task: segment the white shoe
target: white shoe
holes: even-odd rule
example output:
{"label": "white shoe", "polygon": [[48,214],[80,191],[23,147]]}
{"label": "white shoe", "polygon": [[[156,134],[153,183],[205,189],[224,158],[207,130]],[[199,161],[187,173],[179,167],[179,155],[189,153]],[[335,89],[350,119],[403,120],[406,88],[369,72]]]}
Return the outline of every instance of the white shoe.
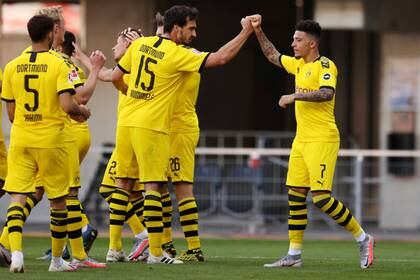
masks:
{"label": "white shoe", "polygon": [[365,240],[361,242],[359,242],[360,256],[360,267],[363,269],[369,268],[373,265],[374,257],[374,249],[375,243],[374,239],[371,235],[367,234]]}
{"label": "white shoe", "polygon": [[109,249],[106,258],[106,262],[128,262],[129,260],[125,255],[124,251],[123,250],[119,251],[113,249]]}
{"label": "white shoe", "polygon": [[279,267],[295,267],[299,268],[302,267],[303,263],[301,256],[302,255],[286,255],[275,262],[273,263],[268,264],[264,264],[264,267],[268,268]]}
{"label": "white shoe", "polygon": [[13,273],[23,273],[24,271],[24,262],[23,253],[19,251],[14,251],[16,252],[12,252],[11,261],[10,268],[9,266],[9,271]]}
{"label": "white shoe", "polygon": [[164,256],[164,255],[157,257],[150,254],[148,258],[147,259],[147,264],[183,264],[183,262],[174,258],[172,258],[168,256]]}
{"label": "white shoe", "polygon": [[50,265],[48,271],[51,272],[71,272],[77,270],[77,267],[74,266],[70,263],[66,261],[62,260],[61,264],[57,266],[53,260],[51,260]]}

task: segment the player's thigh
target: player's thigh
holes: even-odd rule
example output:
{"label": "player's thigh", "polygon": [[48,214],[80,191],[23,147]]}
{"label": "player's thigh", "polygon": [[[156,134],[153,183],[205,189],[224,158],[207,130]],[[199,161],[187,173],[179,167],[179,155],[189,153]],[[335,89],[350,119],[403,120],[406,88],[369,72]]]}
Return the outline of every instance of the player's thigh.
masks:
{"label": "player's thigh", "polygon": [[167,182],[167,169],[169,158],[169,135],[164,133],[140,128],[131,128],[132,130],[131,136],[136,157],[139,167],[140,176],[139,180],[141,183],[150,182]]}
{"label": "player's thigh", "polygon": [[68,154],[69,169],[68,167],[70,182],[70,188],[80,188],[81,185],[80,180],[80,171],[79,152],[76,140],[75,141],[67,142],[65,143]]}
{"label": "player's thigh", "polygon": [[12,146],[9,148],[8,163],[8,174],[7,179],[4,186],[4,190],[11,193],[31,193],[35,192],[35,187],[33,183],[38,169],[36,159],[32,153],[30,148]]}
{"label": "player's thigh", "polygon": [[116,142],[116,146],[114,151],[115,155],[116,167],[116,173],[115,178],[118,178],[125,179],[123,178],[137,180],[139,174],[138,168],[138,164],[133,146],[134,145],[133,141],[136,142],[141,141],[141,139],[134,139],[131,137],[132,129],[134,128],[128,127],[117,127]]}
{"label": "player's thigh", "polygon": [[302,187],[309,188],[310,183],[309,176],[309,171],[305,163],[303,152],[303,146],[304,144],[300,142],[294,141],[292,147],[291,153],[289,159],[287,176],[286,183],[287,186],[298,187]]}
{"label": "player's thigh", "polygon": [[193,183],[194,179],[195,152],[199,137],[199,132],[194,133],[170,133],[170,148],[169,171],[169,176],[174,183],[179,182],[188,182]]}
{"label": "player's thigh", "polygon": [[75,131],[75,135],[79,156],[79,164],[81,164],[87,153],[90,147],[91,141],[91,137],[90,132],[88,128],[82,128],[80,129],[76,129]]}
{"label": "player's thigh", "polygon": [[339,142],[333,143],[335,142],[330,143],[328,142],[324,143],[320,142],[314,143],[308,143],[305,149],[305,155],[310,172],[310,181],[311,191],[332,191],[334,173],[339,149]]}
{"label": "player's thigh", "polygon": [[0,142],[0,180],[5,180],[7,175],[7,153],[6,146],[4,142]]}
{"label": "player's thigh", "polygon": [[70,163],[69,159],[70,155],[69,151],[67,147],[60,148],[40,149],[38,154],[39,170],[39,174],[43,181],[44,189],[47,194],[48,199],[54,199],[62,197],[67,195],[69,191],[69,184],[70,180],[68,171],[70,167]]}

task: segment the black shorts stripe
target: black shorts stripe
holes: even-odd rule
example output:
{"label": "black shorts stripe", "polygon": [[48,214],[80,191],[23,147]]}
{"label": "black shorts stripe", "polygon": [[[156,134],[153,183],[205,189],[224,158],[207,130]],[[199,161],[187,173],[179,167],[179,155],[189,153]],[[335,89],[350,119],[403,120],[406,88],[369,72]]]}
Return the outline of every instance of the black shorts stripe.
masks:
{"label": "black shorts stripe", "polygon": [[50,214],[51,218],[66,219],[67,219],[67,211],[65,212],[50,212]]}
{"label": "black shorts stripe", "polygon": [[68,205],[67,208],[68,211],[71,212],[69,211],[73,212],[77,212],[81,211],[80,206],[81,205]]}
{"label": "black shorts stripe", "polygon": [[109,203],[111,204],[112,203],[119,205],[125,206],[128,205],[128,201],[117,199],[113,197],[111,198]]}
{"label": "black shorts stripe", "polygon": [[198,208],[194,207],[194,208],[187,209],[183,211],[181,211],[179,212],[180,216],[185,216],[190,214],[194,214],[198,213]]}
{"label": "black shorts stripe", "polygon": [[147,227],[148,234],[149,233],[162,233],[163,231],[163,227]]}
{"label": "black shorts stripe", "polygon": [[157,196],[148,194],[148,195],[145,196],[145,200],[149,200],[158,201],[160,202],[161,200],[162,199]]}
{"label": "black shorts stripe", "polygon": [[111,219],[110,221],[110,225],[117,225],[121,226],[125,224],[123,223],[126,221],[122,220],[117,220]]}
{"label": "black shorts stripe", "polygon": [[289,208],[291,211],[295,211],[307,209],[307,208],[306,204],[302,205],[290,205]]}
{"label": "black shorts stripe", "polygon": [[301,215],[291,215],[289,216],[289,220],[304,220],[308,219],[307,215],[305,214]]}
{"label": "black shorts stripe", "polygon": [[334,220],[337,220],[341,218],[344,214],[347,209],[342,203],[341,206],[342,204],[342,208],[338,214],[333,217]]}
{"label": "black shorts stripe", "polygon": [[127,212],[128,211],[114,209],[110,209],[109,212],[109,214],[119,215],[122,216],[126,216]]}
{"label": "black shorts stripe", "polygon": [[77,229],[79,230],[69,231],[68,232],[68,236],[70,239],[74,239],[79,238],[82,236],[82,232],[81,229]]}
{"label": "black shorts stripe", "polygon": [[182,202],[179,204],[178,203],[178,207],[180,207],[188,203],[195,202],[195,199],[190,199],[186,200]]}
{"label": "black shorts stripe", "polygon": [[197,219],[194,219],[190,220],[182,221],[180,222],[181,226],[185,226],[194,225],[198,224],[198,220]]}
{"label": "black shorts stripe", "polygon": [[334,201],[332,205],[330,205],[332,206],[328,208],[325,213],[329,214],[333,212],[337,207],[339,203],[338,202],[338,201],[334,199]]}
{"label": "black shorts stripe", "polygon": [[160,216],[145,216],[144,219],[149,222],[160,222],[162,221],[162,217]]}
{"label": "black shorts stripe", "polygon": [[147,206],[144,206],[144,211],[151,211],[162,212],[162,207],[149,205],[145,205]]}
{"label": "black shorts stripe", "polygon": [[54,238],[58,239],[62,239],[66,238],[67,234],[66,230],[65,232],[59,232],[51,230],[51,236]]}
{"label": "black shorts stripe", "polygon": [[339,223],[340,225],[345,227],[346,226],[347,226],[350,221],[351,220],[353,216],[349,213],[345,220],[341,223]]}
{"label": "black shorts stripe", "polygon": [[193,237],[198,236],[198,231],[186,231],[185,233],[184,231],[184,235],[187,239],[189,237]]}
{"label": "black shorts stripe", "polygon": [[9,234],[13,232],[21,232],[23,231],[22,227],[18,226],[10,226],[12,227],[8,227],[8,230]]}
{"label": "black shorts stripe", "polygon": [[304,230],[306,229],[306,225],[293,225],[289,224],[288,227],[289,230]]}
{"label": "black shorts stripe", "polygon": [[297,202],[305,203],[306,202],[306,198],[304,197],[297,196],[289,194],[288,196],[288,200],[290,201]]}

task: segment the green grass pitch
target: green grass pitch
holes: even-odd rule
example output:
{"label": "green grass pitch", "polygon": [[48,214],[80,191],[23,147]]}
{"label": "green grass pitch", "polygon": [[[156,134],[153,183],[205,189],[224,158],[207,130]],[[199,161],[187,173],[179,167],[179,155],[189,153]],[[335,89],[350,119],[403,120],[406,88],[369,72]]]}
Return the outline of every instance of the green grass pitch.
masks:
{"label": "green grass pitch", "polygon": [[[410,242],[382,241],[378,242],[375,253],[376,260],[373,267],[363,271],[359,268],[358,259],[358,248],[355,242],[349,241],[305,241],[304,252],[304,267],[299,269],[293,268],[284,269],[272,268],[263,268],[263,264],[273,261],[287,251],[287,242],[275,240],[233,239],[203,239],[202,245],[206,258],[205,263],[191,263],[183,265],[147,265],[143,263],[127,263],[109,264],[107,269],[85,269],[70,273],[47,273],[48,262],[35,260],[49,245],[49,239],[38,237],[25,237],[24,242],[26,272],[22,274],[10,274],[6,268],[0,268],[0,279],[49,279],[60,280],[69,279],[92,280],[117,279],[180,279],[221,279],[226,280],[241,279],[297,279],[301,280],[332,279],[420,279],[420,243]],[[91,256],[103,261],[107,251],[107,239],[97,239],[91,252]],[[185,247],[184,240],[175,240],[178,251]],[[126,252],[130,250],[131,240],[125,239]]]}

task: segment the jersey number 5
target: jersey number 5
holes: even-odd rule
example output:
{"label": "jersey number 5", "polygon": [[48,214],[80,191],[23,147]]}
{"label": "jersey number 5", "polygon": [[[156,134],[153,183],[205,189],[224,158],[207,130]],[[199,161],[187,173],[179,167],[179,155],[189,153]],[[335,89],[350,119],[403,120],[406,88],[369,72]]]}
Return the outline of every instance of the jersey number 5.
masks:
{"label": "jersey number 5", "polygon": [[[157,64],[157,61],[149,57],[145,57],[145,55],[142,55],[140,61],[138,72],[135,84],[135,87],[138,88],[140,83],[141,89],[147,92],[151,91],[154,87],[155,77],[155,72],[151,71],[149,67],[150,63],[155,64]],[[148,74],[150,75],[150,80],[149,85],[145,86],[147,85],[143,82],[139,83],[141,82],[140,81],[143,71]]]}
{"label": "jersey number 5", "polygon": [[24,106],[27,111],[33,112],[37,110],[39,106],[39,93],[36,89],[30,88],[29,81],[30,83],[30,79],[36,79],[40,76],[36,75],[25,75],[24,78],[24,87],[27,93],[32,93],[34,96],[33,106],[31,108],[30,104],[26,103],[25,102],[25,106]]}

